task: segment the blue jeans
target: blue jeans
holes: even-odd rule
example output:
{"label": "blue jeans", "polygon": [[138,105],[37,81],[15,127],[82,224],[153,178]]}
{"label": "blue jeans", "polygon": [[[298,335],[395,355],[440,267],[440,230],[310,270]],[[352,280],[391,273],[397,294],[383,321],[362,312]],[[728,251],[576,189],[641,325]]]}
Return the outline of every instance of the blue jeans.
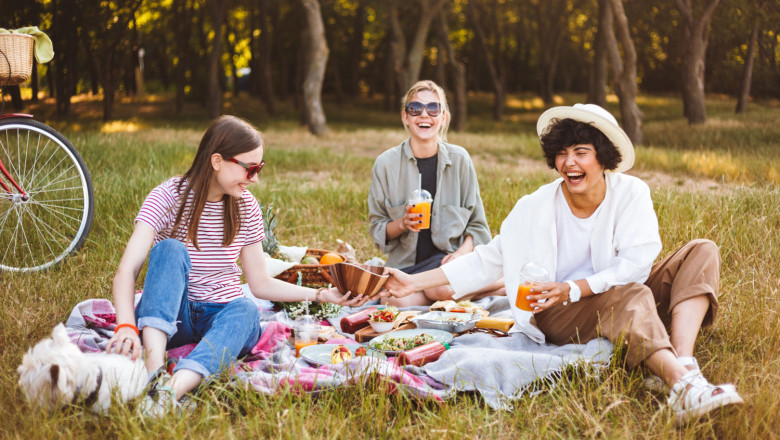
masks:
{"label": "blue jeans", "polygon": [[251,299],[243,297],[227,303],[209,303],[188,300],[188,276],[192,265],[186,247],[179,240],[167,239],[154,246],[150,253],[143,294],[136,308],[137,326],[140,330],[147,326],[161,330],[168,335],[168,349],[196,342],[198,346],[185,358],[180,360],[174,370],[187,369],[200,374],[205,378],[227,368],[234,360],[250,351],[258,341],[260,333],[259,314],[257,307]]}

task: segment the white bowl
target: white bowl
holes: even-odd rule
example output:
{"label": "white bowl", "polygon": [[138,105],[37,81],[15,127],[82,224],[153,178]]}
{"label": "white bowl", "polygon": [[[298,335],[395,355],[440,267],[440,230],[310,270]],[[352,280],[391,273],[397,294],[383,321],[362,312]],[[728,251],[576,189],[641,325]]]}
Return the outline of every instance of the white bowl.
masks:
{"label": "white bowl", "polygon": [[370,324],[373,330],[378,333],[384,333],[388,332],[392,330],[395,322],[375,321],[369,321]]}

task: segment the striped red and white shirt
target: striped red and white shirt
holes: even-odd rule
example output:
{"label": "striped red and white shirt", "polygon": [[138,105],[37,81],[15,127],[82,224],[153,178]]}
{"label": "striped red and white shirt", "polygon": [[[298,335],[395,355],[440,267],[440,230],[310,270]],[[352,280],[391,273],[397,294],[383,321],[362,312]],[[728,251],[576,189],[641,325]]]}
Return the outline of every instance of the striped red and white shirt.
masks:
{"label": "striped red and white shirt", "polygon": [[[265,239],[262,215],[258,202],[249,191],[244,191],[242,198],[239,202],[240,210],[241,226],[233,242],[227,246],[222,246],[223,232],[223,202],[207,202],[203,210],[198,230],[198,243],[200,250],[196,249],[191,243],[186,243],[185,231],[172,235],[172,229],[180,203],[178,187],[181,177],[173,177],[152,190],[145,200],[135,221],[141,221],[153,228],[156,234],[154,244],[168,238],[175,238],[186,245],[192,263],[188,286],[188,298],[192,301],[219,303],[225,303],[244,296],[240,286],[242,271],[236,263],[242,247],[258,243]],[[193,196],[189,195],[188,206],[192,203]]]}

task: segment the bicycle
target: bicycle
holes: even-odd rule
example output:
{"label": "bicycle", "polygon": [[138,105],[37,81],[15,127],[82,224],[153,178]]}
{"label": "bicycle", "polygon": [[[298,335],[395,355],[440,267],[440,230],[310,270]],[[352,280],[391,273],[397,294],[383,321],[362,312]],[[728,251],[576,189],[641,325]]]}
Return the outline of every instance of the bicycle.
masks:
{"label": "bicycle", "polygon": [[[2,89],[0,113],[0,270],[19,272],[39,271],[56,266],[83,246],[91,228],[94,212],[94,196],[92,182],[85,163],[73,145],[62,135],[52,128],[33,119],[33,115],[17,113],[4,114],[6,88]],[[32,67],[32,42],[0,42],[0,86],[18,85],[27,80]],[[0,40],[7,40],[8,36],[33,38],[22,34],[1,34]]]}

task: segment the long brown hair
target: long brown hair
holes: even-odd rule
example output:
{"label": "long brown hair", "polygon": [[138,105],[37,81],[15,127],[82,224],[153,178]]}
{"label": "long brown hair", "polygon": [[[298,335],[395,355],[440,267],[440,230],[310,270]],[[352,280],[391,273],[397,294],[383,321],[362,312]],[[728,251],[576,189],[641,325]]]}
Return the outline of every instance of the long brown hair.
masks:
{"label": "long brown hair", "polygon": [[[254,150],[264,145],[261,133],[248,122],[238,117],[226,115],[217,118],[210,124],[202,139],[190,169],[183,176],[177,187],[181,201],[172,230],[172,234],[181,234],[180,229],[186,229],[186,241],[199,250],[197,235],[200,219],[207,200],[210,185],[214,172],[211,162],[212,155],[218,153],[226,160],[240,154]],[[240,207],[241,199],[226,194],[222,196],[223,210],[223,236],[222,245],[226,246],[232,243],[241,226]],[[190,194],[194,195],[191,206],[187,207]]]}

